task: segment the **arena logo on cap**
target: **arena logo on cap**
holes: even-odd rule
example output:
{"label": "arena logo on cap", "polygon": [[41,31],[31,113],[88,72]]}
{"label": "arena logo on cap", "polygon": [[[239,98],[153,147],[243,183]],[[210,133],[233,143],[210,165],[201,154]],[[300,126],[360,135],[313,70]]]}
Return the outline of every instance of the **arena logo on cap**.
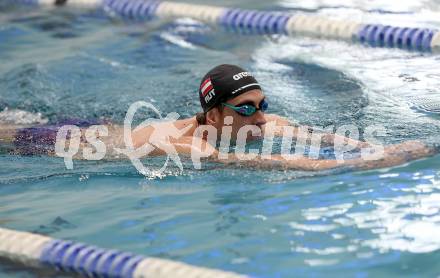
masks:
{"label": "arena logo on cap", "polygon": [[245,77],[254,76],[251,73],[247,72],[243,72],[239,73],[233,76],[233,78],[236,82],[237,81]]}

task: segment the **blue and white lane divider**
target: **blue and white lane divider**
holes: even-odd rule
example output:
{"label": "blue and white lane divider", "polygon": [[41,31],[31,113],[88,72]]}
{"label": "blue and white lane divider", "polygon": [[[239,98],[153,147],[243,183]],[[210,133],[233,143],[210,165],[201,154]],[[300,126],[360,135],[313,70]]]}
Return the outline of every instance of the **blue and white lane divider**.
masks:
{"label": "blue and white lane divider", "polygon": [[295,13],[233,9],[220,7],[151,0],[15,0],[21,3],[48,6],[69,6],[101,8],[120,16],[138,20],[147,19],[154,17],[188,17],[205,22],[218,25],[241,32],[259,34],[281,34],[288,35],[301,34],[326,38],[355,41],[377,47],[391,47],[419,51],[440,51],[440,32],[434,29],[422,28],[410,28],[376,24],[367,24],[355,22],[334,20],[318,16],[301,13]]}
{"label": "blue and white lane divider", "polygon": [[115,250],[107,250],[84,244],[61,240],[53,239],[49,237],[0,228],[0,258],[6,259],[32,267],[50,267],[70,273],[74,273],[86,277],[127,277],[144,278],[148,277],[161,278],[169,277],[184,278],[225,278],[246,277],[234,273],[191,266],[183,263],[171,261],[163,259],[145,257]]}

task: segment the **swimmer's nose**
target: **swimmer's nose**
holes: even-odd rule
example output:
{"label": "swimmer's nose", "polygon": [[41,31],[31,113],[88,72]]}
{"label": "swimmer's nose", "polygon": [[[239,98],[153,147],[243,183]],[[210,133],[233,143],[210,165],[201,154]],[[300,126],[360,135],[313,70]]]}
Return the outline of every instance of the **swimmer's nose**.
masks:
{"label": "swimmer's nose", "polygon": [[266,124],[267,121],[266,120],[264,116],[264,113],[260,111],[257,111],[255,115],[255,122],[254,124],[259,127],[261,128],[262,126]]}

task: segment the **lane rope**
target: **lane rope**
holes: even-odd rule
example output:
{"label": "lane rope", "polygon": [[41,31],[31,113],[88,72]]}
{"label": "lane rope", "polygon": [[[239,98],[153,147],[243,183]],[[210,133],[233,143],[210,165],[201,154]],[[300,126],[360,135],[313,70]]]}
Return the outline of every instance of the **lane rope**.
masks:
{"label": "lane rope", "polygon": [[233,273],[200,267],[191,266],[183,263],[157,258],[150,258],[116,250],[107,250],[98,247],[80,243],[76,243],[71,241],[59,240],[44,236],[23,232],[0,228],[0,258],[6,259],[32,267],[50,267],[70,273],[74,273],[87,277],[117,277],[138,278],[151,277],[160,278],[165,277],[188,278],[232,278],[247,277]]}
{"label": "lane rope", "polygon": [[251,34],[264,34],[269,35],[273,34],[294,35],[299,34],[309,36],[340,40],[359,42],[374,47],[382,47],[397,48],[423,52],[440,51],[440,32],[435,29],[401,27],[388,25],[372,24],[349,21],[334,20],[318,16],[302,13],[295,13],[272,11],[263,11],[236,9],[221,7],[151,0],[17,0],[13,2],[24,4],[46,6],[69,6],[104,9],[125,18],[140,20],[146,20],[156,17],[170,18],[189,17],[204,22],[221,26],[234,31]]}

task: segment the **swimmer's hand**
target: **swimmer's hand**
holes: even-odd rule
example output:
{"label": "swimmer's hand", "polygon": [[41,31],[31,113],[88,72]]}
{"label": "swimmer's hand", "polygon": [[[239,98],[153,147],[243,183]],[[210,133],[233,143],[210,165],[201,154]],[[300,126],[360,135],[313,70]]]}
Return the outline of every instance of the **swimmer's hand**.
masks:
{"label": "swimmer's hand", "polygon": [[432,155],[436,153],[435,148],[429,146],[419,141],[413,140],[414,141],[409,141],[402,143],[394,145],[387,146],[385,150],[388,155],[399,155],[404,154],[410,159],[416,159]]}
{"label": "swimmer's hand", "polygon": [[375,160],[366,160],[361,158],[357,159],[351,160],[344,162],[345,166],[349,166],[354,167],[360,169],[371,169],[391,167],[407,163],[407,162],[431,156],[436,154],[437,152],[434,148],[427,145],[419,141],[408,141],[403,143],[392,145],[387,146],[384,148],[384,152],[382,156]]}

